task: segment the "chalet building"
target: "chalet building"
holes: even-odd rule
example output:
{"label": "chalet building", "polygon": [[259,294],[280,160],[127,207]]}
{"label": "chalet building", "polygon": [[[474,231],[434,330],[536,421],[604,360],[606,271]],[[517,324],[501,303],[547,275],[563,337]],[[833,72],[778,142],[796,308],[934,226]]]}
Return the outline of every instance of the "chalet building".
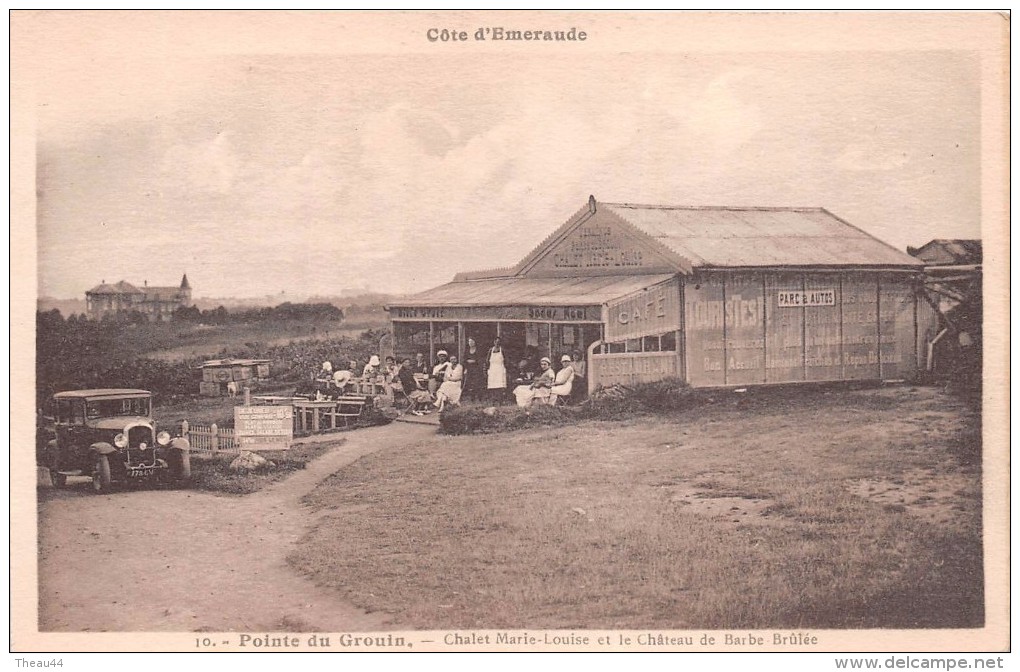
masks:
{"label": "chalet building", "polygon": [[149,286],[146,282],[139,288],[123,280],[115,284],[106,284],[104,280],[97,286],[86,292],[86,313],[90,319],[101,319],[107,315],[136,311],[145,315],[150,322],[166,322],[171,320],[174,312],[177,308],[190,306],[192,302],[192,290],[185,273],[180,284],[175,287],[165,287]]}
{"label": "chalet building", "polygon": [[498,335],[511,363],[524,353],[530,358],[578,353],[586,359],[588,387],[678,377],[696,388],[822,381],[905,379],[913,378],[925,349],[918,336],[918,310],[932,312],[921,298],[923,262],[896,249],[821,208],[691,207],[598,202],[593,198],[513,268],[458,274],[451,282],[388,305],[394,354],[402,357],[420,351],[432,359],[439,348],[463,354],[467,338],[473,338],[484,353]]}

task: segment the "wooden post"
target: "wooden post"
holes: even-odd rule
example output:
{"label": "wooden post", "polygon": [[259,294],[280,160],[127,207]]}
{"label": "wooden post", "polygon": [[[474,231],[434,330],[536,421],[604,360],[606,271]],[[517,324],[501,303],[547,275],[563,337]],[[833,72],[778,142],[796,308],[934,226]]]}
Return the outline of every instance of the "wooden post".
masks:
{"label": "wooden post", "polygon": [[216,423],[212,423],[210,427],[210,447],[212,451],[219,451],[218,428]]}
{"label": "wooden post", "polygon": [[248,408],[251,404],[251,397],[250,388],[246,386],[244,389],[244,406]]}
{"label": "wooden post", "polygon": [[190,441],[189,434],[189,429],[190,429],[188,421],[184,419],[181,424],[181,436],[185,439]]}
{"label": "wooden post", "polygon": [[434,324],[430,319],[429,324],[429,364],[430,368],[435,366],[435,356],[434,333]]}

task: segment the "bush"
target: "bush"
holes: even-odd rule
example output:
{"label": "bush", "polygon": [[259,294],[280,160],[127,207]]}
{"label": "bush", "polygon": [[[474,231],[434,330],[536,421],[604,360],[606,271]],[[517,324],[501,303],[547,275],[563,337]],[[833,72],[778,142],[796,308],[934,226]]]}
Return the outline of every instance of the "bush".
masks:
{"label": "bush", "polygon": [[704,401],[705,396],[694,391],[683,380],[676,378],[667,378],[662,380],[630,386],[617,385],[596,390],[590,399],[583,404],[591,417],[615,417],[645,412],[660,413],[670,413],[685,410]]}
{"label": "bush", "polygon": [[462,434],[498,433],[533,427],[571,424],[585,420],[612,420],[645,413],[670,414],[690,409],[708,400],[706,394],[697,394],[682,380],[672,378],[650,383],[643,383],[631,387],[619,385],[596,390],[590,399],[577,406],[552,406],[538,405],[525,409],[514,407],[499,407],[484,409],[476,407],[457,407],[449,409],[440,415],[440,433],[453,435]]}
{"label": "bush", "polygon": [[457,407],[446,409],[440,416],[440,433],[456,435],[461,434],[498,433],[533,427],[566,424],[577,421],[581,416],[577,409],[539,405],[526,409],[515,407],[492,407],[485,409],[477,407]]}

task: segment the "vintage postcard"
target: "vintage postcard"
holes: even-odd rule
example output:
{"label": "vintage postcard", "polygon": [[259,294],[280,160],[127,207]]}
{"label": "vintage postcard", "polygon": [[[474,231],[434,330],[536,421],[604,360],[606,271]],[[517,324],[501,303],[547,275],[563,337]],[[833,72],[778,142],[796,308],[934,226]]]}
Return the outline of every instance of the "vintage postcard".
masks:
{"label": "vintage postcard", "polygon": [[12,148],[11,651],[21,654],[80,651],[482,651],[873,652],[877,666],[919,666],[891,652],[989,654],[1008,650],[1008,13],[14,11],[11,16]]}

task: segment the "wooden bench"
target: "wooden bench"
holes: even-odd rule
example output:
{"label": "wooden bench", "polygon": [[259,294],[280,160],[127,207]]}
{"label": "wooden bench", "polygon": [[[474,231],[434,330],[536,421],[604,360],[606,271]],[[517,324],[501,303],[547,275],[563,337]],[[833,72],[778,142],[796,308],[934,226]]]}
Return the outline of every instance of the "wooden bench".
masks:
{"label": "wooden bench", "polygon": [[369,397],[365,395],[350,394],[346,394],[339,397],[336,402],[335,416],[340,417],[344,419],[345,425],[349,425],[352,418],[355,422],[363,413]]}

